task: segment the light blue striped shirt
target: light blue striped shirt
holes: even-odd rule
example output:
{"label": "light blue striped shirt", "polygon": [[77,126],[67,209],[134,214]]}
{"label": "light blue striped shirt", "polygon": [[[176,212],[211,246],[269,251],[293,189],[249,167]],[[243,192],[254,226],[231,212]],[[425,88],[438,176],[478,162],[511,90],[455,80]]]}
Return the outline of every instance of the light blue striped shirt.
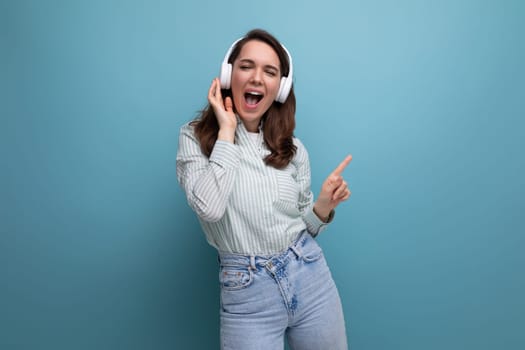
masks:
{"label": "light blue striped shirt", "polygon": [[262,130],[257,135],[255,143],[241,121],[236,131],[234,144],[225,141],[217,140],[209,158],[204,155],[191,125],[185,124],[180,131],[177,158],[177,178],[186,194],[189,206],[196,212],[208,242],[220,252],[237,253],[249,255],[267,255],[282,252],[291,244],[302,230],[307,229],[314,237],[328,225],[321,221],[313,211],[313,197],[310,187],[311,178],[308,154],[304,146],[298,139],[293,138],[298,150],[289,165],[283,169],[276,169],[264,163],[264,157],[270,153],[264,143]]}

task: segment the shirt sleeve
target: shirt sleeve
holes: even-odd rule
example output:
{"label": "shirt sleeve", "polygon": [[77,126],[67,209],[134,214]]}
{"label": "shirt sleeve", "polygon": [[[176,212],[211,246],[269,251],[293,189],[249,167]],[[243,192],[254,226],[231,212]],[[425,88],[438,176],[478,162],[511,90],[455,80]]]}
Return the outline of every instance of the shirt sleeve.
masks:
{"label": "shirt sleeve", "polygon": [[181,128],[179,136],[179,144],[176,161],[177,167],[177,178],[186,195],[189,206],[193,209],[202,220],[210,222],[215,222],[221,219],[225,213],[227,202],[233,187],[240,161],[240,152],[237,146],[229,142],[217,140],[209,158],[202,153],[199,142],[195,136],[192,125],[186,124]]}
{"label": "shirt sleeve", "polygon": [[296,156],[294,157],[294,161],[297,168],[297,182],[300,188],[299,195],[298,207],[302,215],[303,220],[306,224],[307,230],[314,237],[323,231],[332,220],[335,212],[331,213],[328,222],[324,222],[313,212],[314,198],[311,189],[311,172],[308,153],[306,149],[299,139],[295,138],[294,141],[297,147]]}

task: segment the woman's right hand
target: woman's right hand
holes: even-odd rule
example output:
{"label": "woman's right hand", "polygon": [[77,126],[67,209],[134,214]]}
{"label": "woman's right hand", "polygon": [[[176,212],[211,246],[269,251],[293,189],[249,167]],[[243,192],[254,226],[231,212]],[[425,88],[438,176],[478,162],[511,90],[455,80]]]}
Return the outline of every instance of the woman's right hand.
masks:
{"label": "woman's right hand", "polygon": [[232,99],[229,97],[223,100],[221,91],[219,78],[215,78],[212,82],[208,94],[208,100],[214,111],[219,125],[219,132],[218,139],[233,142],[236,128],[237,126],[237,119],[233,110],[233,106]]}

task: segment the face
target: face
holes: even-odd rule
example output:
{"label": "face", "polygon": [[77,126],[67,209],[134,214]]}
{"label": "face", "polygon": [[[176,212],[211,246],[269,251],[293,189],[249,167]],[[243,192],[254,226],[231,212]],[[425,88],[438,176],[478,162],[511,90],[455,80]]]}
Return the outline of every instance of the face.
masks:
{"label": "face", "polygon": [[279,89],[281,76],[280,63],[278,56],[271,46],[263,42],[256,40],[251,40],[244,44],[239,55],[233,63],[231,88],[234,105],[237,113],[244,124],[248,131],[257,132],[260,121],[265,112],[269,109],[276,97]]}

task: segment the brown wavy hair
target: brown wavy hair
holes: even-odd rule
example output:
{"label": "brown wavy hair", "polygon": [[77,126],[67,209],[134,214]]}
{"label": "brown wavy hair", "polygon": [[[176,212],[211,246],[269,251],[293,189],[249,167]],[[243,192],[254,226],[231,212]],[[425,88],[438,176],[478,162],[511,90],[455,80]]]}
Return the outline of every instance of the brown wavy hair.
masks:
{"label": "brown wavy hair", "polygon": [[[282,169],[289,164],[296,152],[296,147],[293,142],[293,132],[295,128],[295,120],[296,100],[292,84],[291,91],[285,102],[281,103],[275,101],[265,113],[262,118],[263,126],[263,134],[264,140],[271,153],[264,158],[265,163],[278,169]],[[219,126],[218,122],[212,107],[208,104],[193,123],[196,136],[199,141],[202,152],[208,157],[210,156],[218,136]],[[290,68],[287,54],[277,39],[266,31],[259,29],[254,29],[247,33],[244,38],[239,41],[234,48],[229,58],[228,62],[232,64],[238,56],[242,48],[248,41],[255,40],[261,41],[272,47],[277,54],[280,61],[282,76],[288,76]],[[231,96],[231,89],[221,91],[223,97]]]}

